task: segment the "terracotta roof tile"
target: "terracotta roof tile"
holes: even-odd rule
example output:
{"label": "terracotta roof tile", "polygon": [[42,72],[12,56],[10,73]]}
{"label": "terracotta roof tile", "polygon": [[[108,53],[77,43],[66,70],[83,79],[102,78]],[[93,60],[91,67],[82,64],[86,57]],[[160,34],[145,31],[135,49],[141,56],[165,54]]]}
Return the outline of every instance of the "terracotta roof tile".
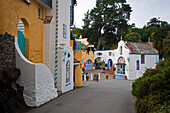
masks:
{"label": "terracotta roof tile", "polygon": [[158,54],[158,50],[157,50],[154,48],[152,43],[148,42],[126,42],[126,46],[130,49],[131,53],[135,53],[146,54]]}

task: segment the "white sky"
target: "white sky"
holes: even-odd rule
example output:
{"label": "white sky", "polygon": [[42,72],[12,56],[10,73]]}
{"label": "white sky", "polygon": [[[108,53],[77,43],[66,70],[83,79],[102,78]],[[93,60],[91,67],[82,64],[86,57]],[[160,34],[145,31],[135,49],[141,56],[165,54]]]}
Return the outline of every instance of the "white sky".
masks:
{"label": "white sky", "polygon": [[[160,17],[160,20],[163,20],[168,22],[169,24],[170,22],[170,0],[127,0],[127,2],[132,8],[131,18],[129,22],[130,23],[135,23],[136,27],[142,27],[153,17]],[[89,10],[90,10],[95,7],[96,1],[97,0],[77,0],[77,6],[75,6],[75,11],[74,22],[76,26],[76,27],[81,28],[84,24],[82,20],[85,16],[83,15]]]}

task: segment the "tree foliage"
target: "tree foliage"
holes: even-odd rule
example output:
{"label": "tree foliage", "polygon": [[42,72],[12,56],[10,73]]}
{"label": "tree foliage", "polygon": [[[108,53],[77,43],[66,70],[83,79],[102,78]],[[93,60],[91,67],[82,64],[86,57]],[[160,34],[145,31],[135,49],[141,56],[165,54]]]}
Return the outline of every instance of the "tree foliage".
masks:
{"label": "tree foliage", "polygon": [[131,32],[128,34],[127,33],[125,37],[125,41],[139,42],[141,42],[141,35],[139,33],[135,32]]}
{"label": "tree foliage", "polygon": [[163,54],[164,52],[163,56],[166,58],[170,58],[170,31],[168,31],[168,34],[166,38],[164,39],[163,40]]}
{"label": "tree foliage", "polygon": [[[118,32],[120,34],[122,29],[123,30],[126,26],[127,22],[130,18],[131,6],[130,8],[129,4],[126,4],[126,0],[97,0],[96,5],[96,7],[89,12],[88,10],[86,14],[84,20],[83,18],[84,24],[83,29],[85,37],[86,36],[91,33],[90,37],[87,37],[91,40],[96,40],[93,42],[97,42],[97,49],[100,49],[103,39],[107,40],[109,36],[109,38],[113,36],[115,36],[114,40],[115,39],[116,39],[115,33],[117,36]],[[104,44],[106,44],[105,42]],[[92,38],[94,39],[91,39]]]}

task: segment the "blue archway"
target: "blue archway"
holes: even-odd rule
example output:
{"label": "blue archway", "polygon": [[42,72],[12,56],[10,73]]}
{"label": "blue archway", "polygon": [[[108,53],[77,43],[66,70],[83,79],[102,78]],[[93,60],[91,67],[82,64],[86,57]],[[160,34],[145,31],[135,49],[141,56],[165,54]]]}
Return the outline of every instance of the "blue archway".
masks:
{"label": "blue archway", "polygon": [[92,66],[93,64],[91,60],[90,59],[86,61],[86,70],[92,70]]}
{"label": "blue archway", "polygon": [[109,59],[108,62],[108,69],[112,68],[110,67],[113,66],[113,62],[112,59]]}

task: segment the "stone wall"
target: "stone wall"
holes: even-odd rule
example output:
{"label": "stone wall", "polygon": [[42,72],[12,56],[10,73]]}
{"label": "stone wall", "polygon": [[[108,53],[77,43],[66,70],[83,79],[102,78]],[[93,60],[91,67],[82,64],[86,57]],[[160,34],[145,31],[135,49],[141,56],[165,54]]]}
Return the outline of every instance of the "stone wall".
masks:
{"label": "stone wall", "polygon": [[21,109],[27,109],[26,105],[23,98],[23,90],[24,88],[15,83],[17,82],[16,81],[21,74],[20,70],[16,68],[15,50],[14,42],[15,38],[12,36],[6,33],[4,34],[6,35],[0,35],[0,106],[0,113],[14,113],[16,112],[16,108]]}
{"label": "stone wall", "polygon": [[12,36],[6,33],[4,34],[6,35],[0,35],[0,71],[4,70],[5,69],[9,69],[16,68],[15,53],[15,49],[14,42],[15,38]]}

